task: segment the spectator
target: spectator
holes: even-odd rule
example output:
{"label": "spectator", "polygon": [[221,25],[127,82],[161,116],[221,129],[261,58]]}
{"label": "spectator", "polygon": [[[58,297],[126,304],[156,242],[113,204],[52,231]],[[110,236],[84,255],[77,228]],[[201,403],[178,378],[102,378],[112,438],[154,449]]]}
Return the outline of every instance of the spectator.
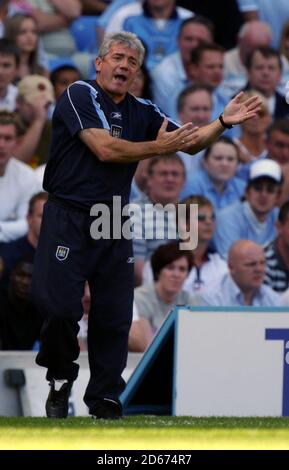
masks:
{"label": "spectator", "polygon": [[[177,110],[180,123],[185,124],[191,122],[194,126],[200,127],[208,124],[211,120],[213,102],[212,101],[212,94],[210,88],[204,85],[190,85],[182,91],[178,97],[177,104]],[[200,169],[202,158],[204,152],[203,150],[195,154],[193,159],[190,155],[183,152],[178,152],[178,155],[181,156],[186,168],[186,173],[189,177],[196,170]]]}
{"label": "spectator", "polygon": [[202,44],[193,50],[191,54],[190,75],[193,83],[198,84],[205,85],[209,87],[212,93],[213,101],[212,117],[213,119],[217,118],[228,101],[227,97],[223,93],[222,89],[220,87],[223,77],[224,55],[224,49],[220,46],[216,44]]}
{"label": "spectator", "polygon": [[47,162],[48,158],[51,138],[51,123],[49,119],[49,107],[54,101],[54,94],[51,82],[45,77],[38,75],[28,75],[18,83],[17,110],[25,126],[25,131],[22,135],[15,150],[15,157],[24,162],[29,163],[33,168]]}
{"label": "spectator", "polygon": [[39,191],[39,184],[34,174],[33,170],[23,163],[16,160],[13,156],[20,127],[19,120],[15,114],[7,111],[1,111],[0,114],[0,206],[0,243],[7,242],[14,240],[25,235],[27,231],[27,223],[26,218],[28,207],[28,203],[32,195]]}
{"label": "spectator", "polygon": [[8,18],[5,22],[5,37],[10,40],[14,41],[20,52],[20,63],[18,68],[17,77],[19,80],[27,75],[35,74],[48,76],[48,71],[40,64],[39,57],[39,38],[36,20],[32,15],[18,13],[12,17]]}
{"label": "spectator", "polygon": [[144,352],[150,343],[153,337],[152,330],[148,319],[139,316],[138,310],[135,301],[133,304],[133,317],[131,327],[129,332],[128,349],[131,352]]}
{"label": "spectator", "polygon": [[255,89],[262,93],[267,98],[270,113],[275,119],[289,116],[289,110],[284,97],[276,90],[281,80],[282,64],[278,51],[269,47],[259,47],[251,52],[247,59],[246,65],[248,72],[248,81],[245,87],[245,90],[250,89]]}
{"label": "spectator", "polygon": [[7,286],[11,270],[18,260],[18,259],[29,254],[33,259],[38,242],[43,212],[44,205],[48,198],[48,194],[44,192],[37,193],[30,199],[27,217],[28,229],[28,234],[11,242],[0,244],[0,258],[2,266],[2,276],[0,276],[0,287],[4,288]]}
{"label": "spectator", "polygon": [[0,41],[0,110],[15,111],[16,105],[17,87],[13,83],[16,78],[19,65],[20,61],[20,52],[13,42],[3,37]]}
{"label": "spectator", "polygon": [[267,23],[270,25],[273,35],[273,37],[271,45],[277,49],[280,39],[280,33],[282,29],[284,21],[288,18],[289,14],[289,5],[287,0],[275,0],[274,2],[271,0],[237,0],[239,8],[243,15],[245,21],[258,20],[258,19]]}
{"label": "spectator", "polygon": [[245,190],[245,182],[236,177],[239,159],[239,153],[237,145],[233,141],[226,136],[221,137],[205,150],[200,167],[201,168],[189,175],[182,193],[181,197],[187,197],[192,194],[196,194],[204,196],[210,200],[214,207],[215,211],[223,208],[241,199]]}
{"label": "spectator", "polygon": [[[176,240],[176,229],[175,206],[178,202],[181,190],[185,180],[185,170],[181,158],[175,155],[163,155],[149,160],[148,167],[148,178],[147,183],[148,193],[140,199],[134,202],[139,205],[141,211],[137,211],[134,215],[134,237],[135,273],[135,282],[137,286],[142,283],[142,274],[145,262],[150,260],[152,254],[160,244],[162,244],[172,237]],[[160,217],[163,223],[157,223]]]}
{"label": "spectator", "polygon": [[275,223],[278,215],[278,208],[276,207],[280,193],[282,184],[282,171],[280,165],[272,160],[264,159],[253,163],[250,169],[249,178],[246,190],[246,200],[242,202],[237,202],[219,211],[217,215],[217,225],[214,240],[217,250],[222,257],[226,258],[230,247],[233,242],[242,239],[249,239],[261,245],[265,245],[274,239],[276,235]]}
{"label": "spectator", "polygon": [[268,24],[256,20],[254,21],[246,22],[240,29],[238,33],[238,46],[226,52],[224,56],[224,80],[222,85],[226,92],[227,96],[231,96],[235,94],[246,85],[247,79],[247,73],[246,64],[248,57],[255,48],[262,46],[269,46],[272,38],[272,34]]}
{"label": "spectator", "polygon": [[248,181],[250,167],[252,163],[267,156],[266,139],[266,131],[272,120],[272,118],[269,112],[267,100],[263,95],[255,90],[249,90],[245,92],[241,99],[245,100],[254,95],[258,95],[261,103],[260,108],[251,122],[251,126],[244,123],[240,124],[241,133],[239,138],[235,137],[233,140],[237,145],[239,149],[239,158],[240,162],[237,174],[237,176],[241,178],[246,182]]}
{"label": "spectator", "polygon": [[60,56],[71,57],[76,50],[75,41],[69,30],[69,26],[73,20],[79,16],[81,12],[81,4],[79,0],[61,0],[61,2],[56,0],[29,0],[29,2],[32,6],[32,14],[38,24],[38,28],[43,42],[44,48],[49,57],[58,57]]}
{"label": "spectator", "polygon": [[284,56],[288,62],[289,64],[289,19],[284,25],[283,27],[281,39],[279,48],[280,54]]}
{"label": "spectator", "polygon": [[153,83],[154,99],[161,109],[170,116],[175,118],[177,117],[176,108],[177,97],[184,88],[191,83],[192,78],[190,73],[191,51],[203,43],[212,43],[214,30],[213,25],[210,21],[203,17],[199,16],[195,16],[182,21],[178,35],[178,50],[164,58],[151,72]]}
{"label": "spectator", "polygon": [[[198,236],[197,247],[191,251],[193,263],[190,271],[184,283],[183,288],[193,294],[197,292],[199,293],[210,286],[214,279],[227,271],[227,264],[212,247],[212,240],[215,228],[215,215],[213,205],[208,199],[203,196],[196,195],[187,198],[181,201],[182,204],[186,204],[187,208],[186,215],[186,231],[193,230],[192,238],[196,232]],[[191,221],[190,204],[198,204],[198,213],[197,220]]]}
{"label": "spectator", "polygon": [[276,221],[277,235],[276,239],[271,242],[270,244],[265,247],[266,269],[266,274],[265,283],[269,285],[273,289],[278,292],[284,292],[289,286],[289,201],[285,202],[279,210],[278,220]]}
{"label": "spectator", "polygon": [[161,326],[167,315],[174,306],[179,304],[194,305],[198,305],[198,299],[191,294],[183,290],[183,284],[187,276],[192,264],[191,253],[180,249],[177,242],[159,246],[152,256],[151,261],[154,279],[154,283],[150,284],[146,284],[135,289],[135,303],[140,317],[143,317],[149,321],[153,334],[155,334]]}
{"label": "spectator", "polygon": [[176,0],[164,0],[160,2],[157,0],[146,0],[142,3],[138,2],[131,3],[119,9],[112,18],[106,29],[106,33],[111,33],[123,30],[135,33],[142,41],[147,48],[146,65],[150,71],[165,57],[177,50],[177,39],[178,33],[182,20],[193,16],[190,11],[176,6]]}
{"label": "spectator", "polygon": [[130,93],[137,97],[151,100],[152,98],[151,81],[150,75],[145,65],[143,64],[140,68],[129,90]]}
{"label": "spectator", "polygon": [[280,296],[272,290],[269,286],[263,285],[265,274],[265,257],[263,248],[256,243],[249,240],[241,239],[233,243],[229,251],[228,262],[229,272],[217,279],[213,285],[203,293],[202,298],[205,305],[216,306],[257,306],[262,307],[271,306],[282,306],[283,304]]}
{"label": "spectator", "polygon": [[52,72],[50,76],[50,80],[53,86],[54,90],[55,100],[58,100],[62,93],[66,90],[68,86],[78,80],[82,79],[79,69],[75,66],[68,63],[55,68]]}
{"label": "spectator", "polygon": [[42,319],[32,303],[30,297],[30,291],[33,267],[33,262],[31,258],[27,257],[19,260],[13,268],[11,274],[9,286],[7,291],[0,291],[0,349],[5,350],[31,350],[35,342],[39,340]]}
{"label": "spectator", "polygon": [[279,200],[279,205],[287,201],[289,197],[289,119],[285,118],[283,119],[279,119],[273,122],[267,131],[266,143],[267,151],[268,152],[267,157],[277,162],[281,166],[284,179],[284,182],[282,186],[282,191]]}

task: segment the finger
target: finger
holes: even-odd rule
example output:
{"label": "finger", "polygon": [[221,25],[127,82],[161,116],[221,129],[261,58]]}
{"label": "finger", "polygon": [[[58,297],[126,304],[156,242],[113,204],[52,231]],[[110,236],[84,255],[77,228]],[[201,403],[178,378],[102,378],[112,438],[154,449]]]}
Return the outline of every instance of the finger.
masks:
{"label": "finger", "polygon": [[255,95],[244,102],[244,104],[249,111],[250,111],[255,107],[260,105],[261,103],[261,101],[259,97]]}
{"label": "finger", "polygon": [[192,123],[186,123],[186,124],[180,127],[176,130],[175,131],[176,135],[182,135],[189,131],[190,132],[193,128]]}
{"label": "finger", "polygon": [[241,92],[236,95],[233,99],[234,101],[239,102],[241,99],[244,93],[242,90]]}
{"label": "finger", "polygon": [[[243,117],[243,122],[256,116],[257,114],[257,112],[255,111],[249,111],[251,112],[247,112]],[[259,111],[258,109],[257,111]]]}
{"label": "finger", "polygon": [[163,122],[159,130],[160,133],[161,131],[161,133],[166,131],[168,123],[168,119],[166,118],[164,118]]}

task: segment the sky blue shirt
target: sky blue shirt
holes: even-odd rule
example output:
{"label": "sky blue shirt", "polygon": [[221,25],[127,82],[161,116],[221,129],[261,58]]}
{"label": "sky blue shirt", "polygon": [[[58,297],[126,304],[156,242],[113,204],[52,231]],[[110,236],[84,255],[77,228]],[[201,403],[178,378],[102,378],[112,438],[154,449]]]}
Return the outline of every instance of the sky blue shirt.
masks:
{"label": "sky blue shirt", "polygon": [[247,201],[241,202],[239,201],[217,212],[217,220],[214,241],[216,249],[223,258],[226,258],[230,247],[233,242],[242,239],[249,239],[261,245],[265,245],[271,241],[276,237],[276,232],[275,223],[277,219],[279,210],[278,208],[273,208],[269,213],[265,222],[262,223],[258,222]]}
{"label": "sky blue shirt", "polygon": [[206,170],[200,164],[200,169],[195,172],[188,174],[185,186],[181,194],[181,198],[187,197],[191,195],[201,195],[207,197],[211,202],[216,210],[221,209],[241,199],[245,191],[246,183],[242,180],[236,177],[231,178],[226,184],[223,192],[218,192]]}
{"label": "sky blue shirt", "polygon": [[[204,305],[213,306],[245,306],[244,300],[244,296],[240,289],[234,281],[229,273],[227,273],[213,284],[211,284],[209,289],[205,289],[201,295]],[[256,291],[251,305],[258,307],[276,307],[285,306],[280,296],[269,287],[265,285],[261,285]]]}

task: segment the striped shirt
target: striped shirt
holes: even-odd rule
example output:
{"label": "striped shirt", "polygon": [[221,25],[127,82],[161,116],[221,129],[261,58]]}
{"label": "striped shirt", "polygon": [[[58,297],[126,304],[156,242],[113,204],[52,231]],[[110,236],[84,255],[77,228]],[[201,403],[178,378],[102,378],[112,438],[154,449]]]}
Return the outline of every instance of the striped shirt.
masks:
{"label": "striped shirt", "polygon": [[284,292],[289,286],[289,271],[282,259],[282,258],[278,250],[276,240],[267,245],[264,249],[266,261],[266,276],[264,282],[268,285],[274,290],[278,292]]}

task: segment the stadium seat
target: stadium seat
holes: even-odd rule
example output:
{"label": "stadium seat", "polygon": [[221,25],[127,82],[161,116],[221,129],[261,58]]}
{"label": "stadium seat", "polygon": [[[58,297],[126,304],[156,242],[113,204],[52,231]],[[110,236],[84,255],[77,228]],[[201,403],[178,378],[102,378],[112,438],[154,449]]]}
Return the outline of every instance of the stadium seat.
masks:
{"label": "stadium seat", "polygon": [[70,31],[75,40],[78,51],[83,52],[88,52],[92,53],[96,52],[98,48],[97,45],[96,26],[97,28],[98,16],[81,16],[72,22],[70,27]]}

